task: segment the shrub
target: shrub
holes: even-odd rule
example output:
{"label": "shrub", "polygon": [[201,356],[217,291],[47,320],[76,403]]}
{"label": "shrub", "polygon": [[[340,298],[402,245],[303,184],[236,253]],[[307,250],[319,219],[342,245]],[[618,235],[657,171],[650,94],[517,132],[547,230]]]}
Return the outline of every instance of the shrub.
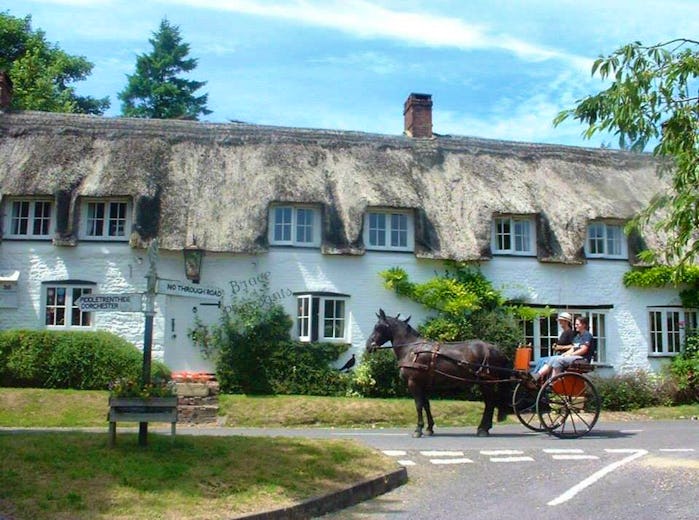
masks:
{"label": "shrub", "polygon": [[334,396],[345,395],[351,376],[330,367],[331,363],[337,360],[339,355],[347,349],[347,345],[342,344],[314,343],[304,343],[293,341],[287,341],[277,345],[268,362],[269,366],[267,372],[274,393],[281,394]]}
{"label": "shrub", "polygon": [[664,378],[651,375],[644,371],[638,371],[634,373],[617,375],[610,378],[593,377],[594,384],[600,396],[603,409],[613,411],[629,411],[645,407],[671,404],[673,400],[672,385],[668,385]]}
{"label": "shrub", "polygon": [[[110,383],[119,378],[139,379],[142,371],[142,353],[132,344],[113,334],[102,331],[65,331],[9,330],[0,332],[0,385],[5,386],[48,388],[107,389]],[[152,365],[153,378],[168,378],[170,371],[166,366],[155,361]]]}
{"label": "shrub", "polygon": [[699,401],[699,333],[694,331],[686,335],[684,348],[682,354],[675,356],[672,360],[669,366],[669,372],[677,388],[675,399],[676,404],[686,404]]}
{"label": "shrub", "polygon": [[371,354],[365,351],[352,376],[349,387],[349,393],[356,396],[371,397],[400,397],[408,395],[406,385],[400,378],[395,356],[391,349],[381,349]]}

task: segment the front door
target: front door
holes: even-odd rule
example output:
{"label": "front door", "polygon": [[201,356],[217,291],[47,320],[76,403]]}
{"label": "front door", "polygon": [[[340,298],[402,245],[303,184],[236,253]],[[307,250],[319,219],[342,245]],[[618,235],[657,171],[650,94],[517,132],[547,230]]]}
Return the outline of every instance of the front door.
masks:
{"label": "front door", "polygon": [[195,328],[195,321],[197,317],[204,325],[212,325],[218,323],[221,311],[217,303],[200,299],[176,296],[167,296],[166,307],[164,361],[172,371],[208,372],[212,373],[216,370],[213,361],[204,357],[199,348],[190,337],[190,332]]}

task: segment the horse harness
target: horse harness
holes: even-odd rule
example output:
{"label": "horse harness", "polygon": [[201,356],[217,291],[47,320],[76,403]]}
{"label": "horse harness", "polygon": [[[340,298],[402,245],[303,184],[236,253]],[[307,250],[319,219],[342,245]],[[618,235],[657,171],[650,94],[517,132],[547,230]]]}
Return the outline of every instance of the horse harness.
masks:
{"label": "horse harness", "polygon": [[[442,344],[435,342],[417,342],[418,347],[410,353],[409,359],[398,364],[399,368],[405,368],[419,370],[428,372],[430,379],[430,385],[433,383],[435,375],[439,375],[465,383],[474,384],[508,382],[512,379],[499,379],[491,373],[491,368],[508,371],[506,367],[492,367],[488,363],[490,353],[488,351],[481,363],[475,363],[457,359],[440,350]],[[437,361],[439,358],[446,359],[460,368],[464,368],[475,375],[475,379],[471,379],[447,373],[437,368]],[[427,363],[418,361],[419,357],[424,354],[429,354],[429,358]]]}

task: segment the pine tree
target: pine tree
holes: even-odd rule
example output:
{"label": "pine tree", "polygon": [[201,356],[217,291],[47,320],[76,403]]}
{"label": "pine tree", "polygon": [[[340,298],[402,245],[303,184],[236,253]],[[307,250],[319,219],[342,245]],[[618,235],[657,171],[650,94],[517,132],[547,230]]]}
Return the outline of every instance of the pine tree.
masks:
{"label": "pine tree", "polygon": [[149,41],[153,48],[151,53],[138,56],[135,74],[127,76],[128,83],[125,89],[117,95],[122,102],[122,115],[130,117],[169,119],[197,119],[199,115],[206,115],[212,112],[206,108],[208,93],[197,97],[194,93],[207,83],[184,79],[181,74],[190,72],[197,67],[197,59],[187,57],[190,49],[188,44],[182,42],[179,27],[169,23],[167,19],[163,19],[158,30]]}

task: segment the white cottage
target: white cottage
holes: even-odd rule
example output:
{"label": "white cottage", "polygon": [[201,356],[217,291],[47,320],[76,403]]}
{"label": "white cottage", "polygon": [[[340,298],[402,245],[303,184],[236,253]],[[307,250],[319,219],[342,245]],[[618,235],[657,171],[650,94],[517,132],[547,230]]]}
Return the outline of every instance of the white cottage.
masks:
{"label": "white cottage", "polygon": [[[659,244],[662,236],[624,236],[623,227],[665,185],[656,177],[656,161],[650,156],[618,151],[500,141],[432,134],[431,96],[412,93],[404,105],[405,136],[390,136],[353,132],[184,121],[114,118],[30,112],[0,113],[0,208],[2,212],[0,251],[0,328],[106,329],[138,345],[144,345],[144,313],[81,311],[76,302],[82,294],[129,294],[145,292],[148,267],[154,262],[160,282],[155,302],[153,349],[173,370],[209,371],[213,368],[187,337],[196,317],[213,322],[220,311],[217,300],[192,297],[198,286],[222,291],[223,306],[234,296],[266,281],[272,298],[280,302],[296,322],[292,332],[300,341],[334,341],[350,344],[350,353],[360,354],[380,307],[390,314],[412,314],[415,324],[427,317],[423,308],[384,289],[377,273],[394,266],[403,267],[414,281],[425,281],[444,269],[444,259],[476,262],[494,285],[515,300],[589,316],[599,345],[597,361],[605,374],[643,369],[656,370],[664,359],[679,352],[685,324],[697,324],[697,310],[682,308],[677,289],[626,289],[621,282],[643,248]],[[523,324],[524,338],[536,345],[548,345],[558,334],[554,317]],[[183,251],[203,250],[201,271],[183,261]],[[159,248],[156,262],[148,247],[156,237]]]}

